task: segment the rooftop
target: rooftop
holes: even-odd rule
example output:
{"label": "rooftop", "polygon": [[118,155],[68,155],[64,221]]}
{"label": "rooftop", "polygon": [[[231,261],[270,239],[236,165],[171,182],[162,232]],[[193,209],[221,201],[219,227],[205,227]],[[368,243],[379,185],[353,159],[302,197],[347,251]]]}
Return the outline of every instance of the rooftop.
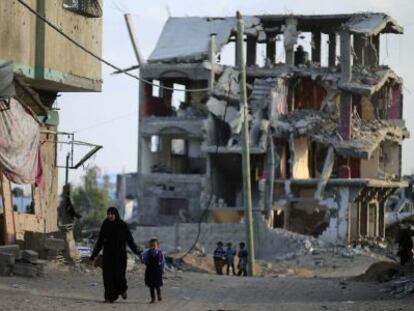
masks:
{"label": "rooftop", "polygon": [[[209,39],[211,34],[216,34],[216,41],[217,49],[221,50],[223,46],[227,44],[236,31],[236,17],[172,17],[167,20],[154,50],[149,58],[148,63],[165,62],[199,62],[207,59],[208,53]],[[403,33],[403,28],[391,17],[383,13],[357,13],[355,14],[325,15],[267,15],[245,16],[243,18],[245,25],[245,34],[258,37],[258,42],[265,42],[268,36],[283,32],[285,21],[294,18],[297,22],[297,30],[303,32],[318,31],[324,33],[334,33],[344,29],[356,34],[376,35],[380,33]]]}

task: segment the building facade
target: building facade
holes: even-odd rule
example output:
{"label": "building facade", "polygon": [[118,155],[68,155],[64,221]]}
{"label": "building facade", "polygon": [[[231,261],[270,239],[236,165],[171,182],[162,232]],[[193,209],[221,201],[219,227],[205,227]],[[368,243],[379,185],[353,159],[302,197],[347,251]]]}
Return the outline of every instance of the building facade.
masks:
{"label": "building facade", "polygon": [[[382,239],[385,234],[385,204],[389,196],[407,183],[401,180],[401,142],[409,136],[403,120],[402,79],[388,67],[380,64],[380,36],[387,33],[402,34],[404,30],[391,17],[381,13],[335,15],[265,15],[244,17],[250,140],[252,196],[255,217],[264,217],[269,227],[278,227],[321,238],[328,242],[343,243],[364,239]],[[168,19],[153,52],[141,70],[141,77],[154,84],[141,83],[138,170],[139,223],[157,225],[179,222],[197,222],[207,208],[206,222],[240,222],[243,217],[241,142],[242,109],[239,99],[239,77],[234,46],[236,31],[236,17],[214,18],[185,17]],[[230,50],[232,59],[224,65],[224,59]],[[284,55],[283,61],[277,61],[277,55]]]}
{"label": "building facade", "polygon": [[[0,2],[0,63],[9,88],[12,92],[1,92],[0,96],[2,105],[0,144],[1,208],[1,235],[3,243],[10,243],[16,240],[22,240],[26,231],[49,233],[57,230],[57,210],[59,193],[58,184],[57,153],[57,135],[59,115],[54,104],[59,93],[64,92],[93,92],[101,90],[101,63],[84,52],[39,18],[19,1],[5,0]],[[34,0],[26,0],[26,5],[55,25],[70,37],[98,56],[101,55],[102,31],[102,1],[86,1]],[[12,192],[14,186],[18,188],[31,189],[32,206],[24,212],[13,210],[13,200],[18,198]],[[15,131],[25,129],[31,136],[25,139],[15,135]],[[30,168],[25,167],[26,157],[34,161]]]}

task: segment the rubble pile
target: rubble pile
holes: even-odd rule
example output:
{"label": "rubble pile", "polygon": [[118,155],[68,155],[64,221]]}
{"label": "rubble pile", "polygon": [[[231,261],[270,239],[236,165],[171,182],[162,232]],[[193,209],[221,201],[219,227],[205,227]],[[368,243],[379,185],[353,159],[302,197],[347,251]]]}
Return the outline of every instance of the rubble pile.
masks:
{"label": "rubble pile", "polygon": [[24,239],[25,243],[25,248],[34,250],[39,253],[39,258],[44,259],[58,263],[65,263],[66,253],[65,255],[66,246],[65,241],[59,232],[55,232],[47,234],[26,231]]}
{"label": "rubble pile", "polygon": [[64,254],[65,248],[65,243],[63,239],[55,238],[48,238],[44,240],[43,247],[43,252],[44,258],[45,258],[50,261],[54,261],[61,264],[65,263],[65,258]]}
{"label": "rubble pile", "polygon": [[0,246],[0,276],[8,276],[12,274],[19,276],[32,277],[43,276],[44,272],[44,268],[46,261],[39,259],[39,254],[32,250],[20,250],[20,247],[17,245],[7,245],[5,246]]}
{"label": "rubble pile", "polygon": [[305,135],[322,144],[328,145],[332,145],[338,153],[351,156],[358,156],[364,158],[369,158],[373,152],[383,140],[400,141],[409,136],[409,133],[404,124],[398,124],[392,121],[386,120],[361,120],[355,113],[352,119],[352,140],[346,141],[339,135],[338,120],[337,114],[328,114],[321,111],[307,110],[298,110],[282,116],[272,124],[275,130],[275,137],[286,137],[290,135],[297,136]]}
{"label": "rubble pile", "polygon": [[402,277],[396,280],[392,281],[389,290],[390,293],[398,298],[411,294],[414,294],[414,275],[407,277]]}

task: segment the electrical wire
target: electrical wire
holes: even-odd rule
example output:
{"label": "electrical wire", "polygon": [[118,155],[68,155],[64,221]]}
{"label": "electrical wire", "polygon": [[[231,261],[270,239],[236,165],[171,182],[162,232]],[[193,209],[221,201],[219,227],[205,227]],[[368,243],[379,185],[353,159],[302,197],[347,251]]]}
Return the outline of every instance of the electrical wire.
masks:
{"label": "electrical wire", "polygon": [[104,64],[130,77],[149,85],[158,87],[165,90],[181,92],[189,92],[193,93],[210,91],[210,88],[185,89],[176,89],[172,87],[168,87],[156,84],[150,81],[144,79],[138,76],[132,74],[126,71],[106,60],[101,57],[88,49],[79,43],[64,32],[58,27],[36,11],[23,0],[17,0],[20,4],[50,27],[56,31],[62,36],[86,53]]}
{"label": "electrical wire", "polygon": [[120,115],[111,119],[105,120],[80,129],[74,131],[74,133],[78,133],[83,131],[88,130],[95,128],[123,119],[130,117],[134,117],[137,116],[138,110],[136,110],[122,115]]}

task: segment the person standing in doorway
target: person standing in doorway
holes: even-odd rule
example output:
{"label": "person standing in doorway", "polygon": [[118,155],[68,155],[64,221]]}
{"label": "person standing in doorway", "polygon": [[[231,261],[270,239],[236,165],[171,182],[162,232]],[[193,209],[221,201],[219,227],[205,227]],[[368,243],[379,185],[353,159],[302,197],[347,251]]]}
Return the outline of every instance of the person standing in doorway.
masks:
{"label": "person standing in doorway", "polygon": [[159,240],[154,238],[149,241],[149,249],[144,253],[143,260],[146,266],[145,275],[145,284],[149,287],[150,291],[151,299],[150,304],[155,303],[155,292],[157,293],[157,297],[158,301],[162,300],[161,292],[161,288],[163,285],[163,281],[162,277],[164,272],[164,268],[165,262],[163,254],[160,248],[160,244]]}
{"label": "person standing in doorway", "polygon": [[226,253],[224,249],[223,248],[223,244],[220,240],[217,244],[217,247],[214,252],[213,256],[214,264],[216,271],[216,272],[218,275],[222,275],[223,273],[223,267],[225,263],[226,257]]}
{"label": "person standing in doorway", "polygon": [[107,217],[102,224],[98,239],[89,261],[93,261],[97,257],[103,247],[103,261],[102,265],[104,286],[104,294],[105,302],[112,303],[118,299],[120,294],[124,300],[127,298],[127,283],[125,275],[126,271],[127,260],[126,245],[137,255],[141,257],[141,251],[136,245],[129,229],[126,223],[122,220],[120,218],[118,211],[114,206],[107,209]]}
{"label": "person standing in doorway", "polygon": [[245,248],[245,243],[243,242],[242,241],[239,245],[239,249],[240,247],[238,254],[239,260],[238,267],[239,271],[238,272],[238,276],[247,276],[247,271],[248,257],[248,253],[246,249]]}

